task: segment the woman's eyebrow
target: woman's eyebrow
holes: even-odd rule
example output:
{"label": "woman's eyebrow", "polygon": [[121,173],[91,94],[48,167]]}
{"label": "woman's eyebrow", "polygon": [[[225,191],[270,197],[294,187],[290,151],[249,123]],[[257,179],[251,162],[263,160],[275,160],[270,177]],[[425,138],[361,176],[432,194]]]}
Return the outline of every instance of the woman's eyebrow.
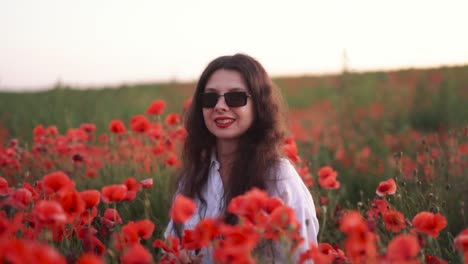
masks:
{"label": "woman's eyebrow", "polygon": [[[247,89],[238,87],[235,87],[231,88],[227,90],[228,92],[233,91],[247,91]],[[214,88],[208,88],[208,86],[205,90],[205,92],[218,92],[218,90]]]}

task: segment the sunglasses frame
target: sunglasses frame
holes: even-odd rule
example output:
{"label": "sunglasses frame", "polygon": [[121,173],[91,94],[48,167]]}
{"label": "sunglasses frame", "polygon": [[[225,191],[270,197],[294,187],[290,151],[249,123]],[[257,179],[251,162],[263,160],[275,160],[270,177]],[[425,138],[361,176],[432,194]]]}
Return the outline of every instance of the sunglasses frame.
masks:
{"label": "sunglasses frame", "polygon": [[[224,97],[225,102],[227,106],[232,107],[242,107],[246,105],[247,103],[247,99],[252,96],[247,92],[245,91],[231,91],[223,94],[219,94],[215,92],[205,92],[200,94],[200,96],[202,108],[214,108],[218,102],[220,97]],[[244,103],[241,105],[233,105],[230,103],[229,94],[234,94],[232,93],[238,94],[242,94],[243,96]],[[204,95],[208,95],[209,94],[215,94],[217,97],[215,102],[213,106],[207,106],[204,103],[203,99]],[[228,97],[225,96],[227,95]]]}

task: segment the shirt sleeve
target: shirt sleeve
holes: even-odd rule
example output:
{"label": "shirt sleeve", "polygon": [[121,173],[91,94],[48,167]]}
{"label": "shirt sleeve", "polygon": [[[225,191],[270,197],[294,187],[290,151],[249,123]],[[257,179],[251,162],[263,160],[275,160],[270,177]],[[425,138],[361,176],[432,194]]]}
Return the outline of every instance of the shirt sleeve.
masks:
{"label": "shirt sleeve", "polygon": [[298,249],[296,257],[301,253],[309,249],[310,242],[314,242],[317,243],[317,237],[319,229],[319,223],[316,214],[314,202],[310,192],[289,160],[283,158],[279,163],[276,174],[277,179],[276,184],[276,188],[271,191],[271,195],[279,198],[288,206],[294,209],[296,217],[300,224],[300,234],[304,239],[304,241]]}

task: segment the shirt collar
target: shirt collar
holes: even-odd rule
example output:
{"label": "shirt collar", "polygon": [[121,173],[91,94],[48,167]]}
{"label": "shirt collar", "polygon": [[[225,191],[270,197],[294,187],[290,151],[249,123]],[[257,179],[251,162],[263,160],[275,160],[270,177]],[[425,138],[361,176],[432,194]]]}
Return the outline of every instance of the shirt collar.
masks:
{"label": "shirt collar", "polygon": [[211,157],[210,168],[214,166],[216,170],[219,170],[220,166],[220,164],[216,157],[216,152],[214,149],[211,153]]}

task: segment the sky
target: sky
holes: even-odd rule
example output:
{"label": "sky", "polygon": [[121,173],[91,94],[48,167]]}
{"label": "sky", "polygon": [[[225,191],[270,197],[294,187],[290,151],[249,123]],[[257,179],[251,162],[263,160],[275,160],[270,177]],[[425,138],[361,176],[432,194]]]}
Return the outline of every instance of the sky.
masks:
{"label": "sky", "polygon": [[412,67],[421,68],[468,64],[467,0],[424,0],[346,0],[308,1],[290,0],[286,1],[240,0],[233,1],[215,0],[73,0],[0,0],[0,90],[36,90],[49,88],[58,82],[72,86],[87,87],[161,81],[195,81],[209,61],[219,56],[240,52],[249,54],[259,60],[272,76],[337,73],[343,68],[343,53],[346,53],[348,69],[358,71],[407,68]]}

